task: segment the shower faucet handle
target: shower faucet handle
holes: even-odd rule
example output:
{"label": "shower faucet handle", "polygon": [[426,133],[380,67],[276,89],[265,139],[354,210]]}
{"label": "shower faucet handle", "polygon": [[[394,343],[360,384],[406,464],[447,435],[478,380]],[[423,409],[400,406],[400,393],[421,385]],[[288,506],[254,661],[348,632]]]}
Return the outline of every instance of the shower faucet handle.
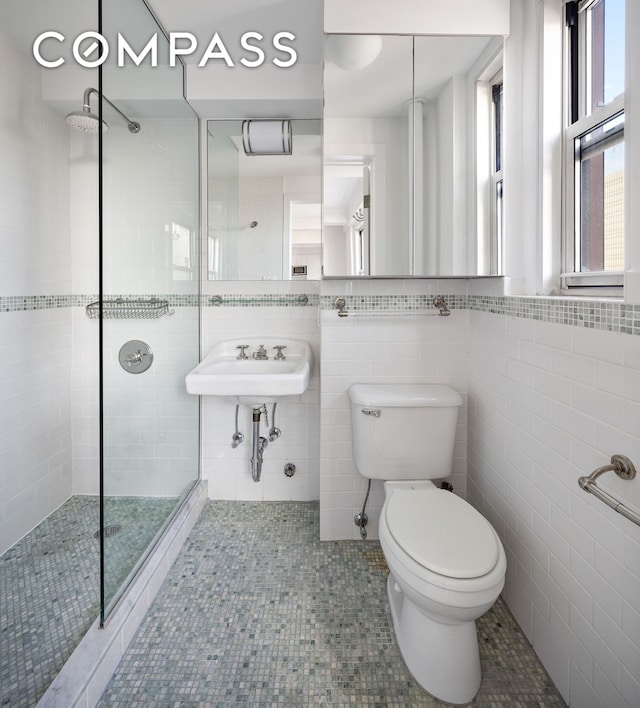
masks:
{"label": "shower faucet handle", "polygon": [[284,355],[282,350],[287,348],[287,345],[275,345],[273,348],[278,351],[274,358],[276,360],[285,360],[286,358]]}
{"label": "shower faucet handle", "polygon": [[244,360],[248,359],[248,357],[246,353],[246,349],[251,345],[246,344],[244,345],[239,345],[235,348],[240,350],[240,352],[236,358],[240,360]]}

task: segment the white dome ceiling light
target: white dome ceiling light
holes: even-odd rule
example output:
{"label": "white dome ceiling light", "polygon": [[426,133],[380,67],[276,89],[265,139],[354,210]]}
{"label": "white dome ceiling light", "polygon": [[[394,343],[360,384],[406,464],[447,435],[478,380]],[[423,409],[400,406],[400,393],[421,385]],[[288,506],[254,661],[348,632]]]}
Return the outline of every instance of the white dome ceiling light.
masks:
{"label": "white dome ceiling light", "polygon": [[349,71],[361,70],[373,63],[380,54],[382,47],[382,38],[378,35],[330,35],[326,40],[326,55],[331,62],[341,69]]}

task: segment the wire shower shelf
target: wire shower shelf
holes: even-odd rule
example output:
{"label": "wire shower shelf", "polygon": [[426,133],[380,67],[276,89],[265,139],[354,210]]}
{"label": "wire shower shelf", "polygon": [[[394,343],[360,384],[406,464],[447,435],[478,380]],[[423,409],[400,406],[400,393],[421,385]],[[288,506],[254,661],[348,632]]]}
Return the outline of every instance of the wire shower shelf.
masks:
{"label": "wire shower shelf", "polygon": [[[170,309],[168,301],[155,298],[147,300],[140,299],[128,300],[122,298],[118,298],[113,300],[104,300],[102,303],[102,313],[103,319],[156,319],[164,315],[174,315],[174,310]],[[100,316],[100,302],[98,301],[86,305],[86,313],[89,318],[97,320]]]}

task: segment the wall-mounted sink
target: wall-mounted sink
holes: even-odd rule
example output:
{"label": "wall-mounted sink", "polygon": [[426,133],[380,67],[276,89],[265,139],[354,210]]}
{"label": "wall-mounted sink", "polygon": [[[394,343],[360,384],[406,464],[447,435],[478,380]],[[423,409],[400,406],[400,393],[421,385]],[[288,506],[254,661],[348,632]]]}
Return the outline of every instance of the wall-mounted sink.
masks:
{"label": "wall-mounted sink", "polygon": [[220,396],[233,403],[256,405],[275,402],[283,396],[301,395],[308,388],[313,360],[311,349],[307,341],[278,337],[247,337],[220,342],[186,377],[187,392],[192,394]]}

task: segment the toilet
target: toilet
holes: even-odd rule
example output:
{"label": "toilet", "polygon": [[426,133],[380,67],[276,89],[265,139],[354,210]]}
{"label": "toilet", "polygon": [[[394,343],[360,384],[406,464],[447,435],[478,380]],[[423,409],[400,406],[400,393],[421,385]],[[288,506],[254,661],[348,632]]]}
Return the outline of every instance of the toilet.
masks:
{"label": "toilet", "polygon": [[438,699],[455,704],[471,702],[480,687],[481,673],[475,621],[493,605],[504,586],[506,561],[504,549],[493,527],[476,509],[455,494],[437,487],[431,480],[446,478],[451,474],[458,412],[462,402],[460,395],[449,386],[437,384],[357,384],[350,387],[354,460],[358,470],[366,478],[384,480],[385,498],[379,519],[379,539],[390,571],[387,590],[394,630],[403,659],[414,677],[423,688]]}

